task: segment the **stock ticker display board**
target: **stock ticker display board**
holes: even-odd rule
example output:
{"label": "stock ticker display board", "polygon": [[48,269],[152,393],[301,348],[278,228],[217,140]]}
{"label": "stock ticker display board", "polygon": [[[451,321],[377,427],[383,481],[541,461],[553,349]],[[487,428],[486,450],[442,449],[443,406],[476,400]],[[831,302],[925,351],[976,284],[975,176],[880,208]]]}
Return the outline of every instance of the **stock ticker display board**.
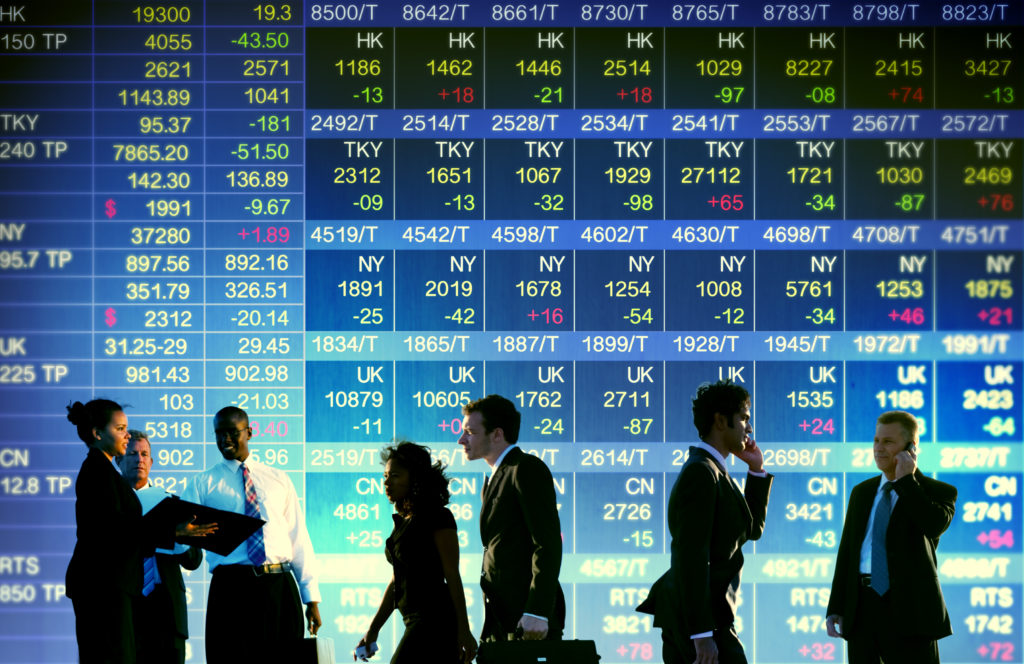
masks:
{"label": "stock ticker display board", "polygon": [[[939,644],[945,662],[1022,662],[1022,204],[1022,5],[1017,1],[864,3],[474,2],[443,3],[168,0],[0,1],[0,662],[75,661],[74,618],[62,584],[74,541],[74,478],[85,452],[65,416],[65,404],[101,395],[129,404],[129,424],[152,438],[155,482],[176,493],[220,457],[212,440],[212,413],[231,403],[251,413],[254,456],[289,473],[304,504],[321,571],[323,628],[344,655],[366,630],[390,573],[382,548],[392,526],[377,452],[395,437],[428,444],[449,466],[471,622],[481,627],[479,504],[484,462],[467,463],[457,445],[463,403],[491,392],[507,395],[523,413],[522,447],[544,459],[554,473],[564,540],[561,580],[568,602],[567,638],[595,639],[606,663],[661,661],[660,631],[633,608],[669,563],[665,503],[694,433],[688,402],[700,382],[729,377],[752,391],[754,433],[776,478],[764,538],[748,545],[737,628],[753,663],[844,662],[843,642],[825,636],[825,610],[848,491],[876,472],[870,446],[878,413],[896,408],[912,411],[922,423],[921,468],[960,489],[956,517],[940,544],[939,571],[955,634]],[[190,610],[190,661],[203,662],[203,622],[209,575],[205,568],[186,576]],[[396,614],[380,637],[385,662],[402,631]]]}

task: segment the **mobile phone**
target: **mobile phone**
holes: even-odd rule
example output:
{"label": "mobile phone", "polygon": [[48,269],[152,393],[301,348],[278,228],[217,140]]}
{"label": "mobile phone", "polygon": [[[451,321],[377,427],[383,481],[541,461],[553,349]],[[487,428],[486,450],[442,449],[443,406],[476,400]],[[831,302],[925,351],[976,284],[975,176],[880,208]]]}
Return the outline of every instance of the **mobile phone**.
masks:
{"label": "mobile phone", "polygon": [[354,657],[358,658],[362,661],[368,661],[368,658],[372,657],[379,649],[375,641],[369,644],[361,645],[354,649],[353,652]]}

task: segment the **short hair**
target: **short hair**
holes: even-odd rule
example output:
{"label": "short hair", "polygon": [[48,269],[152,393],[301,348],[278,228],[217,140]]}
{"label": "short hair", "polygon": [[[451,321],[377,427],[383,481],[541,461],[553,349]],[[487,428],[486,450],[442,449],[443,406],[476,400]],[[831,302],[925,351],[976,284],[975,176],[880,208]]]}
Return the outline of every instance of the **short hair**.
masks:
{"label": "short hair", "polygon": [[919,428],[917,420],[914,415],[906,411],[892,410],[881,414],[877,420],[877,424],[899,424],[907,435],[908,442],[918,445],[919,439],[918,434]]}
{"label": "short hair", "polygon": [[750,394],[745,388],[728,380],[720,380],[714,383],[703,383],[697,389],[696,397],[692,401],[693,422],[702,441],[710,432],[714,423],[714,417],[716,413],[720,413],[730,422],[735,414],[750,400]]}
{"label": "short hair", "polygon": [[466,404],[461,408],[465,416],[475,412],[480,412],[486,433],[490,433],[496,428],[502,428],[505,440],[510,444],[516,444],[520,430],[521,416],[511,401],[497,394],[492,394]]}
{"label": "short hair", "polygon": [[68,412],[67,419],[76,426],[78,436],[86,445],[92,447],[94,440],[92,433],[93,429],[103,429],[109,424],[114,413],[123,411],[123,406],[109,399],[93,399],[84,404],[78,401],[65,407]]}
{"label": "short hair", "polygon": [[244,420],[248,427],[249,419],[246,411],[235,406],[227,406],[222,408],[215,414],[214,419],[229,418],[236,418]]}
{"label": "short hair", "polygon": [[399,503],[395,503],[399,514],[422,514],[430,510],[442,507],[449,503],[450,495],[448,487],[448,479],[444,472],[446,466],[440,461],[432,461],[429,448],[409,441],[399,441],[397,444],[385,447],[381,452],[382,465],[386,465],[389,461],[394,465],[398,465],[409,473],[410,486],[408,496]]}
{"label": "short hair", "polygon": [[129,429],[128,433],[130,437],[130,441],[145,440],[150,443],[149,437],[147,433],[143,431],[135,429]]}

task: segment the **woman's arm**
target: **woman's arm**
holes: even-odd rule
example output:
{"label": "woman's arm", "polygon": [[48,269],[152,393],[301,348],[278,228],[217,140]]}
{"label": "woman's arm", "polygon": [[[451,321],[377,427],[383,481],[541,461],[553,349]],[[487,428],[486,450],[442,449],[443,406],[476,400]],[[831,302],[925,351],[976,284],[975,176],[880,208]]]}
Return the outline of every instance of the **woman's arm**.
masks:
{"label": "woman's arm", "polygon": [[380,630],[387,621],[394,609],[394,577],[392,577],[385,590],[380,604],[376,613],[374,616],[368,629],[357,645],[357,647],[376,642]]}
{"label": "woman's arm", "polygon": [[459,548],[456,529],[445,528],[435,531],[434,536],[435,544],[439,553],[443,571],[455,611],[457,626],[457,638],[460,649],[460,655],[465,663],[471,662],[476,655],[477,645],[469,627],[464,591],[459,570]]}

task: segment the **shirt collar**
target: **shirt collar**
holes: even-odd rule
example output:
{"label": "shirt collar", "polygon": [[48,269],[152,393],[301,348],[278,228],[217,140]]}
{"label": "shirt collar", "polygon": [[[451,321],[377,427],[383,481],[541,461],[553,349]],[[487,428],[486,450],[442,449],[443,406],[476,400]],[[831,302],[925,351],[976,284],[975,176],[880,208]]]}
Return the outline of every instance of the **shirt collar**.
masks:
{"label": "shirt collar", "polygon": [[503,460],[507,455],[515,446],[513,445],[508,445],[505,449],[499,456],[496,461],[494,465],[490,470],[490,474],[493,476],[500,466]]}
{"label": "shirt collar", "polygon": [[[237,472],[242,462],[235,459],[230,459],[222,458],[221,463],[223,463],[226,469],[231,473]],[[247,467],[251,467],[253,462],[254,461],[250,457],[246,459],[246,463]]]}
{"label": "shirt collar", "polygon": [[880,482],[876,493],[881,493],[887,483],[894,483],[895,481],[889,481],[883,472],[880,476]]}
{"label": "shirt collar", "polygon": [[703,441],[698,441],[692,445],[707,452],[717,461],[717,462],[721,469],[728,475],[728,471],[725,460],[717,449]]}

